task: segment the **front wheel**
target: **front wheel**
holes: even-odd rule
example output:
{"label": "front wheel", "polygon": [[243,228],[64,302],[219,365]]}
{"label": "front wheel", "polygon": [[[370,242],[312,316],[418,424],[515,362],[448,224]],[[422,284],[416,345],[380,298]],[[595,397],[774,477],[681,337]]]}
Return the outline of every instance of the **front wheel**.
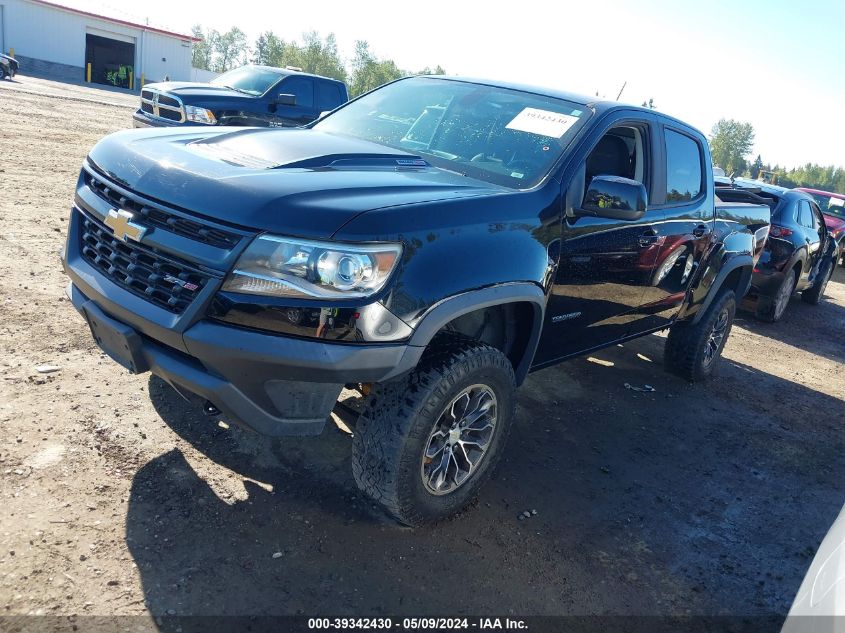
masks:
{"label": "front wheel", "polygon": [[713,372],[728,338],[732,325],[736,309],[736,301],[734,291],[724,289],[713,301],[696,324],[692,324],[681,322],[675,323],[670,329],[664,352],[664,363],[668,371],[693,382],[709,377]]}
{"label": "front wheel", "polygon": [[515,379],[511,363],[499,350],[473,341],[443,339],[435,342],[417,369],[400,379],[375,386],[358,421],[353,439],[352,468],[357,486],[402,523],[415,526],[445,518],[457,512],[473,499],[492,472],[502,452],[515,412]]}

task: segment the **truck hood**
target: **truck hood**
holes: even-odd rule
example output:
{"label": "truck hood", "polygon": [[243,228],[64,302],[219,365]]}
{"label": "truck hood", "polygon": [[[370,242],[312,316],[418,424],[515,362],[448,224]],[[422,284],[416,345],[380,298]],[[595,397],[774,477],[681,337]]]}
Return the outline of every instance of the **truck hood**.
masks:
{"label": "truck hood", "polygon": [[358,214],[380,208],[467,197],[503,194],[512,191],[433,167],[418,156],[371,142],[304,129],[217,128],[213,131],[157,130],[128,130],[108,136],[93,148],[88,159],[92,166],[122,186],[161,203],[241,227],[303,237],[327,238]]}
{"label": "truck hood", "polygon": [[250,101],[256,99],[257,97],[223,86],[208,83],[190,82],[160,82],[147,84],[143,87],[154,89],[177,96],[187,103],[193,103],[197,100],[208,101]]}

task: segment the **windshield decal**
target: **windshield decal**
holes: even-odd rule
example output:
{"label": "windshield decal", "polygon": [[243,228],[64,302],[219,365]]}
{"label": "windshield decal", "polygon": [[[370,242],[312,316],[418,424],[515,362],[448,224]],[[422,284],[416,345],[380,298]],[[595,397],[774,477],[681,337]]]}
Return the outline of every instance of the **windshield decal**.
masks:
{"label": "windshield decal", "polygon": [[505,128],[553,138],[560,138],[578,121],[578,117],[551,111],[527,107],[522,110]]}

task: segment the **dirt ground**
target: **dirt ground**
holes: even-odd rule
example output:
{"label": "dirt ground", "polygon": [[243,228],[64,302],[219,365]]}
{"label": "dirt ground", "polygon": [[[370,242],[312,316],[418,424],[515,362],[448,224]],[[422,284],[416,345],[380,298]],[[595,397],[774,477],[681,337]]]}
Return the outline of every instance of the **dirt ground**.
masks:
{"label": "dirt ground", "polygon": [[[475,504],[456,519],[427,529],[400,529],[357,493],[350,475],[350,434],[331,424],[320,438],[273,441],[221,426],[192,409],[158,378],[130,375],[97,351],[87,327],[67,301],[59,258],[78,169],[87,151],[104,134],[130,126],[132,97],[19,76],[0,86],[0,413],[3,441],[0,447],[0,601],[4,614],[194,614],[436,614],[786,614],[817,546],[845,502],[845,363],[845,274],[838,270],[822,305],[813,308],[794,298],[784,322],[767,326],[740,314],[715,381],[692,386],[661,371],[663,338],[655,335],[532,375],[520,392],[518,418],[505,459]],[[655,386],[654,394],[626,389],[623,384]],[[538,513],[523,522],[516,517],[527,508]],[[43,363],[60,367],[53,373],[37,373]]]}

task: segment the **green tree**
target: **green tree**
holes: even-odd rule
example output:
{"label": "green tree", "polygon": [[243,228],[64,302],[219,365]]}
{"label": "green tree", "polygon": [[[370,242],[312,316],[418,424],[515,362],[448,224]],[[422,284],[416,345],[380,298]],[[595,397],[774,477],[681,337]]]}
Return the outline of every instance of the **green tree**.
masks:
{"label": "green tree", "polygon": [[749,174],[752,179],[757,179],[764,166],[760,155],[759,154],[749,169]]}
{"label": "green tree", "polygon": [[271,31],[268,31],[258,36],[253,49],[252,63],[261,65],[278,66],[282,61],[286,46],[285,42]]}
{"label": "green tree", "polygon": [[407,75],[398,68],[393,60],[375,58],[366,41],[360,40],[355,43],[355,53],[351,65],[350,88],[349,86],[350,97],[358,96],[388,82]]}
{"label": "green tree", "polygon": [[750,153],[754,143],[754,133],[753,126],[749,123],[740,122],[733,119],[720,119],[714,126],[711,133],[710,142],[711,152],[714,164],[724,169],[727,174],[735,173],[739,174],[744,172],[747,164],[745,158]]}
{"label": "green tree", "polygon": [[413,74],[418,75],[445,75],[446,71],[438,64],[433,70],[427,66],[422,70]]}
{"label": "green tree", "polygon": [[211,70],[213,62],[215,50],[219,36],[218,32],[214,30],[204,31],[200,25],[196,25],[192,27],[192,35],[200,40],[194,43],[192,50],[192,66],[196,68],[207,70]]}
{"label": "green tree", "polygon": [[302,45],[294,41],[286,42],[275,35],[271,30],[260,35],[255,42],[253,49],[253,63],[283,68],[289,66],[299,68],[306,72],[333,78],[343,81],[347,81],[347,73],[345,65],[339,54],[334,34],[330,34],[323,39],[316,30],[303,34]]}
{"label": "green tree", "polygon": [[243,64],[246,62],[247,48],[247,42],[246,35],[237,27],[232,27],[229,31],[219,34],[213,46],[214,47],[215,57],[212,70],[219,72],[224,72]]}
{"label": "green tree", "polygon": [[315,30],[303,35],[303,44],[299,47],[301,63],[297,64],[303,71],[344,81],[347,79],[347,73],[343,62],[339,55],[335,37],[332,32],[323,40]]}
{"label": "green tree", "polygon": [[788,170],[782,170],[778,172],[779,182],[785,186],[798,187],[806,187],[843,193],[845,189],[845,169],[831,165],[825,166],[811,163]]}

